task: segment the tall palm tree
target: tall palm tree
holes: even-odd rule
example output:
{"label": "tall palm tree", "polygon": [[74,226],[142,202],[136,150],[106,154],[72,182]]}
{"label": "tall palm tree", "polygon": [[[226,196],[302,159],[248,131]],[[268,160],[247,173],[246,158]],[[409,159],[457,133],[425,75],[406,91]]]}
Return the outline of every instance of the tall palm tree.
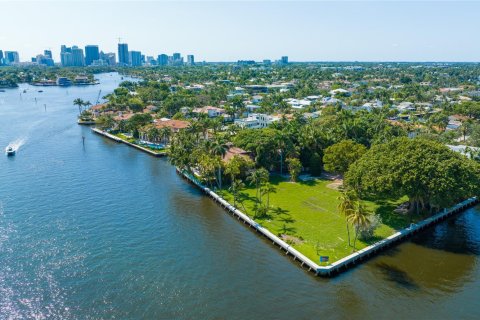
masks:
{"label": "tall palm tree", "polygon": [[270,182],[266,182],[264,186],[261,191],[265,194],[267,195],[267,202],[266,204],[267,208],[270,208],[270,194],[275,192],[276,190],[276,189]]}
{"label": "tall palm tree", "polygon": [[84,100],[80,98],[76,98],[73,102],[74,105],[78,106],[79,110],[79,114],[80,116],[82,112],[82,108],[85,104],[85,101]]}
{"label": "tall palm tree", "polygon": [[356,196],[353,192],[345,190],[342,190],[340,196],[336,199],[340,201],[339,202],[337,208],[341,214],[345,217],[348,237],[348,243],[350,247],[351,245],[350,234],[348,217],[354,209],[358,200]]}
{"label": "tall palm tree", "polygon": [[[228,149],[228,146],[218,139],[214,139],[216,140],[213,140],[210,146],[210,151],[212,155],[219,156],[222,160],[225,155]],[[221,191],[222,187],[222,161],[220,161],[217,170],[218,177],[217,178],[218,186]]]}
{"label": "tall palm tree", "polygon": [[263,168],[253,170],[247,178],[247,180],[255,185],[256,189],[256,197],[258,202],[262,202],[261,201],[260,189],[263,182],[267,182],[269,177],[269,174],[267,170]]}
{"label": "tall palm tree", "polygon": [[371,222],[371,215],[369,211],[359,202],[358,201],[353,209],[354,210],[349,210],[348,221],[354,226],[355,230],[355,236],[353,245],[354,251],[356,248],[356,241],[361,230],[369,226]]}

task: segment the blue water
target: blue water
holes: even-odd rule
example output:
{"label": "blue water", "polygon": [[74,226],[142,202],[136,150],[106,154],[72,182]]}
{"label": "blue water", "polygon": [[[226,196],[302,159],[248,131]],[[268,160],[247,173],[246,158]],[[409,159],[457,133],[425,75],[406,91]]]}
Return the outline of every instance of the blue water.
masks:
{"label": "blue water", "polygon": [[209,199],[179,177],[165,159],[159,159],[93,134],[90,129],[76,124],[78,108],[71,103],[78,97],[95,102],[101,88],[103,96],[113,90],[121,80],[117,74],[101,74],[99,86],[61,88],[49,87],[39,89],[25,85],[0,93],[0,148],[12,143],[20,146],[15,157],[0,156],[0,319],[253,319],[376,318],[394,319],[405,318],[480,318],[480,212],[475,208],[334,279],[315,278],[278,250],[226,214]]}

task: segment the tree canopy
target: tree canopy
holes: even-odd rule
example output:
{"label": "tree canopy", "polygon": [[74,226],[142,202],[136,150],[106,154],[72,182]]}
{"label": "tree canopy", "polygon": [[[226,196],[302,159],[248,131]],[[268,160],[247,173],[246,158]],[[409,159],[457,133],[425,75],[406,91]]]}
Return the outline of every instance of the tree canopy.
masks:
{"label": "tree canopy", "polygon": [[437,209],[447,207],[462,199],[477,195],[480,190],[480,165],[474,161],[452,151],[445,146],[437,142],[424,139],[398,138],[384,144],[374,145],[366,154],[351,166],[345,177],[345,186],[354,190],[362,197],[396,197],[408,196],[410,203],[410,209],[418,212],[421,209]]}

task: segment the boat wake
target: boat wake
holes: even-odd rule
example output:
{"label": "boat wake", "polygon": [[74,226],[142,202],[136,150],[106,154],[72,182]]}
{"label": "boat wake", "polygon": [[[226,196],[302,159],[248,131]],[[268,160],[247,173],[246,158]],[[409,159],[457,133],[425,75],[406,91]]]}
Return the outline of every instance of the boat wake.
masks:
{"label": "boat wake", "polygon": [[22,138],[15,140],[9,143],[9,146],[8,144],[7,148],[11,147],[14,151],[18,151],[19,150],[21,146],[25,144],[26,140],[25,138]]}

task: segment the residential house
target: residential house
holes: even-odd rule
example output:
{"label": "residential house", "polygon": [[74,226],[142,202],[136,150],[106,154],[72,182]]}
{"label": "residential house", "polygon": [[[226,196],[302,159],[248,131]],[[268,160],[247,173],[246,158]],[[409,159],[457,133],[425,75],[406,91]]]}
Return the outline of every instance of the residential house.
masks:
{"label": "residential house", "polygon": [[196,114],[207,114],[209,118],[214,118],[220,116],[221,116],[226,113],[225,109],[220,108],[211,106],[206,106],[204,107],[192,109],[194,110],[192,112]]}
{"label": "residential house", "polygon": [[234,122],[236,124],[243,128],[255,129],[268,127],[270,124],[280,119],[281,118],[269,115],[257,113],[253,113],[248,115],[248,117],[239,119],[235,119]]}

